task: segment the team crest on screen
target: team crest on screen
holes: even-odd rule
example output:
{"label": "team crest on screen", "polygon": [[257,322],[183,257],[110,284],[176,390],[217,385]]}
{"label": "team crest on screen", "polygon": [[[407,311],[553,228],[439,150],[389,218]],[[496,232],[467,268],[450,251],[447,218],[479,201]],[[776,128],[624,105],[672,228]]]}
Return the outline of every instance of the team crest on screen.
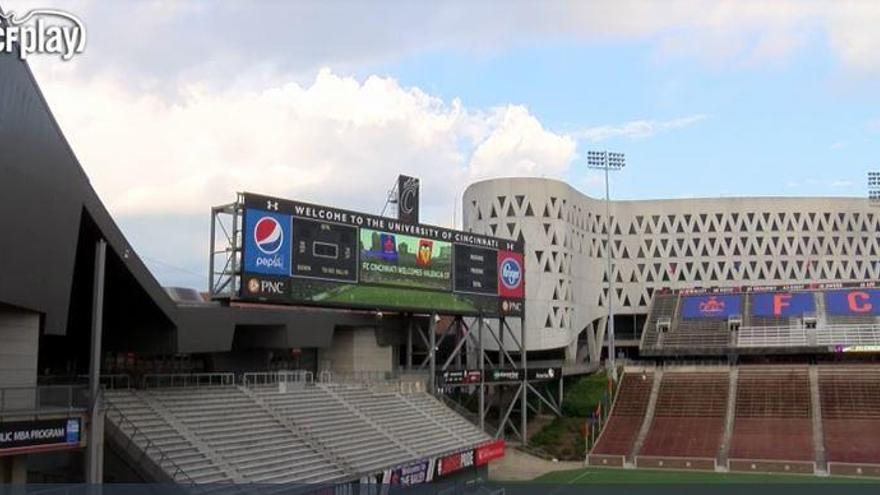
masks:
{"label": "team crest on screen", "polygon": [[279,222],[274,218],[266,216],[259,219],[256,223],[254,229],[254,240],[258,249],[265,254],[269,255],[277,253],[283,244],[284,240],[284,235],[283,230]]}
{"label": "team crest on screen", "polygon": [[425,239],[420,239],[418,249],[416,260],[417,266],[422,267],[430,267],[431,265],[433,249],[433,241]]}

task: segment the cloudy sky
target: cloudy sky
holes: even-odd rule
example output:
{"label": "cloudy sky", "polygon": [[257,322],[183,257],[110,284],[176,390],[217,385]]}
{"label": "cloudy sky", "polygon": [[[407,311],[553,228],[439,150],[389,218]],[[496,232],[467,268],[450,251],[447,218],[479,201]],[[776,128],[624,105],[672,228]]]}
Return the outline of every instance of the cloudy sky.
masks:
{"label": "cloudy sky", "polygon": [[603,194],[601,178],[584,167],[586,149],[625,151],[629,166],[611,180],[616,198],[705,197],[752,195],[864,196],[866,170],[880,168],[880,6],[876,0],[652,1],[362,2],[353,0],[230,2],[0,0],[6,12],[53,6],[78,15],[87,26],[87,50],[68,62],[41,55],[28,60],[61,126],[97,190],[139,253],[163,284],[205,287],[210,206],[232,201],[236,191],[252,191],[378,213],[398,172],[421,177],[424,219],[450,227],[461,192],[471,181],[495,176],[542,176],[562,178],[589,195]]}

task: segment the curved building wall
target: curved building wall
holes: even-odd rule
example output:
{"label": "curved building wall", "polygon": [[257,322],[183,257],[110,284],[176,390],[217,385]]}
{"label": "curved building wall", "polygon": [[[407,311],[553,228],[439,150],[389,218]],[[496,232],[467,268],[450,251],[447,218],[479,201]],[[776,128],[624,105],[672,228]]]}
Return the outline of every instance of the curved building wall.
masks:
{"label": "curved building wall", "polygon": [[[654,290],[681,288],[815,282],[854,281],[880,278],[880,238],[880,209],[872,208],[867,199],[851,198],[732,198],[611,201],[610,212],[614,263],[611,276],[616,285],[612,298],[615,314],[646,314]],[[585,196],[562,181],[540,178],[505,178],[478,182],[468,187],[463,196],[463,220],[465,230],[526,241],[526,343],[529,350],[567,349],[571,359],[575,355],[578,335],[587,329],[591,357],[595,359],[604,334],[607,295],[605,260],[605,201]],[[490,349],[494,342],[484,342]]]}

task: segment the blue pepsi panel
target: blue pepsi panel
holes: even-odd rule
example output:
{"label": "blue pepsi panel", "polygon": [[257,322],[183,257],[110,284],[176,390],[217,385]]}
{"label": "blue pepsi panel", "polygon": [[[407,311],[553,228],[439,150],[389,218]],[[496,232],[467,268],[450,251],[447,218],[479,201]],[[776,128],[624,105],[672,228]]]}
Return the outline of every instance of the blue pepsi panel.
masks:
{"label": "blue pepsi panel", "polygon": [[758,293],[751,295],[752,311],[752,316],[771,317],[798,317],[808,313],[815,313],[815,301],[813,293],[803,292],[773,292],[771,293]]}
{"label": "blue pepsi panel", "polygon": [[876,315],[880,314],[880,289],[848,289],[846,290],[837,290],[825,292],[825,297],[826,313],[834,315]]}
{"label": "blue pepsi panel", "polygon": [[291,216],[282,214],[253,209],[246,209],[245,214],[243,236],[243,272],[273,275],[291,275]]}
{"label": "blue pepsi panel", "polygon": [[742,295],[720,294],[709,294],[697,296],[685,296],[682,305],[682,317],[688,319],[701,319],[712,318],[725,319],[732,315],[736,315],[741,314],[742,300]]}

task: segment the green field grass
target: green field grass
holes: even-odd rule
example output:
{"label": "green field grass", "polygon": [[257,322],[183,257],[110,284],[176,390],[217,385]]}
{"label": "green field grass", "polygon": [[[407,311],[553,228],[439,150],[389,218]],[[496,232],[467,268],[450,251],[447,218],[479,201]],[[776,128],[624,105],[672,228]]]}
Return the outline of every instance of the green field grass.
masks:
{"label": "green field grass", "polygon": [[477,308],[472,303],[461,296],[452,293],[423,291],[389,287],[363,286],[350,285],[333,291],[327,292],[325,296],[320,298],[313,298],[313,300],[320,300],[330,303],[380,307],[422,308],[459,313],[477,312]]}
{"label": "green field grass", "polygon": [[769,474],[725,473],[687,471],[670,471],[634,469],[585,468],[581,469],[553,472],[536,478],[532,483],[560,484],[830,484],[880,484],[880,480],[871,480],[835,477],[821,477],[802,475]]}

